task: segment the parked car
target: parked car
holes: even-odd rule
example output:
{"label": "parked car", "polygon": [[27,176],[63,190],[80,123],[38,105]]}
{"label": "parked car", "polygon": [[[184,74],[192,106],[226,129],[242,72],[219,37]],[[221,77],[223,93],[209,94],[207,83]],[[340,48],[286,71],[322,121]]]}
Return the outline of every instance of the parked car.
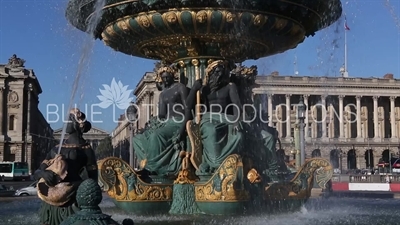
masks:
{"label": "parked car", "polygon": [[14,196],[14,192],[15,192],[14,188],[12,186],[10,187],[5,186],[7,185],[0,184],[0,197],[10,197]]}
{"label": "parked car", "polygon": [[37,181],[36,181],[32,183],[26,187],[19,189],[15,191],[15,196],[33,196],[37,195]]}

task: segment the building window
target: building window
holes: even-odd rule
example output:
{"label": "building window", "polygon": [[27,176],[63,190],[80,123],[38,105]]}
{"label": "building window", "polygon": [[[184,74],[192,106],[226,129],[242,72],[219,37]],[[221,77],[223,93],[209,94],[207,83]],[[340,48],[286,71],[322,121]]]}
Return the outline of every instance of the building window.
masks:
{"label": "building window", "polygon": [[9,117],[8,126],[10,131],[15,129],[15,115],[10,115]]}
{"label": "building window", "polygon": [[309,123],[308,126],[308,130],[306,131],[308,134],[307,138],[308,137],[312,137],[312,123]]}
{"label": "building window", "polygon": [[314,158],[321,157],[321,153],[320,149],[314,149],[312,152],[312,158]]}

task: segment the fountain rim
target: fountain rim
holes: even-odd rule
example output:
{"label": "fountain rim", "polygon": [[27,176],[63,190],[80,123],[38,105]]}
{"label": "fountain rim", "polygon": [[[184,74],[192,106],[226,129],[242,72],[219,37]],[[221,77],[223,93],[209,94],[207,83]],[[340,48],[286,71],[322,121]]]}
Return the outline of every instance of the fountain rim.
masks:
{"label": "fountain rim", "polygon": [[[334,23],[341,17],[343,9],[342,8],[342,2],[339,0],[317,0],[321,2],[326,2],[321,11],[325,12],[329,10],[330,4],[336,9],[330,10],[334,13],[327,13],[324,15],[318,12],[317,8],[314,9],[305,4],[286,0],[282,0],[282,2],[308,11],[308,13],[312,13],[318,17],[318,19],[308,26],[310,27],[304,26],[306,33],[306,37],[313,35],[318,31],[330,26]],[[216,10],[221,9],[239,12],[256,12],[263,14],[277,15],[281,18],[283,15],[272,13],[268,13],[268,11],[256,10],[246,7],[235,9],[231,6],[192,6],[181,5],[172,7],[166,6],[163,8],[156,8],[145,3],[148,10],[144,10],[144,9],[134,13],[130,13],[122,12],[122,16],[115,16],[115,18],[108,19],[103,23],[99,23],[93,34],[94,37],[101,40],[101,34],[106,26],[107,25],[114,22],[120,18],[126,16],[130,16],[137,15],[141,13],[147,13],[153,11],[159,12],[164,11],[169,11],[172,9],[178,9],[178,11],[184,9],[211,9]],[[69,14],[74,11],[73,4],[78,2],[80,0],[69,0],[66,12],[67,20],[76,28],[88,34],[87,27],[88,22],[94,13],[94,9],[85,9],[92,3],[97,0],[89,0],[85,3],[75,7],[75,12],[81,14],[76,16]],[[103,6],[101,10],[102,11],[124,5],[127,5],[142,2],[137,0],[120,0],[120,1],[107,5]],[[295,20],[297,24],[302,24],[301,20]],[[86,10],[89,10],[89,13],[81,13]],[[81,18],[81,21],[77,21]],[[75,18],[78,17],[78,20]]]}
{"label": "fountain rim", "polygon": [[[187,8],[170,8],[168,9],[159,10],[155,10],[128,15],[123,16],[118,18],[113,21],[108,23],[103,26],[105,28],[127,18],[133,18],[144,15],[148,15],[154,13],[154,12],[158,13],[177,12],[185,10]],[[272,16],[281,18],[286,19],[294,23],[299,26],[306,32],[307,29],[299,21],[289,17],[270,12],[265,11],[253,10],[234,10],[235,12],[233,13],[241,13],[245,12],[263,14],[272,15]],[[207,10],[218,11],[222,11],[224,10],[232,12],[229,8],[202,8],[198,7],[200,8],[190,8],[190,10],[195,11]],[[90,21],[90,18],[94,15],[93,11],[88,17],[85,21],[85,22]],[[314,13],[317,15],[322,19],[318,13]],[[104,28],[103,31],[105,30]]]}

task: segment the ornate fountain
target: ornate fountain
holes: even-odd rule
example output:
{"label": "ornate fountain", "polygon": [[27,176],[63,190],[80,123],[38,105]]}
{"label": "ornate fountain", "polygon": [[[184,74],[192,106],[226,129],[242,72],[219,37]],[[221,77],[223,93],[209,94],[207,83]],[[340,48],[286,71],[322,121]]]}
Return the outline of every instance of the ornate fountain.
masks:
{"label": "ornate fountain", "polygon": [[[163,61],[164,63],[177,65],[179,81],[191,89],[198,79],[207,79],[209,72],[220,62],[225,62],[225,66],[243,62],[249,59],[257,59],[284,52],[295,47],[307,37],[335,22],[341,16],[342,10],[340,0],[215,0],[105,0],[101,19],[93,33],[94,37],[101,40],[108,46],[116,50],[132,56]],[[307,160],[291,180],[285,179],[285,169],[278,174],[279,179],[272,182],[271,177],[263,165],[268,159],[258,150],[261,145],[254,143],[247,137],[246,152],[239,150],[223,158],[223,162],[210,173],[200,173],[199,168],[204,159],[204,142],[200,130],[199,118],[187,122],[188,144],[178,159],[179,173],[168,176],[140,171],[136,171],[119,158],[107,158],[99,162],[100,179],[104,189],[119,207],[125,210],[137,213],[152,213],[156,211],[175,213],[233,214],[247,209],[256,208],[264,210],[282,208],[287,210],[298,208],[309,198],[315,181],[323,189],[332,176],[332,167],[327,160],[316,158]],[[72,25],[83,31],[87,31],[88,22],[94,14],[96,0],[69,0],[66,16]],[[255,67],[248,68],[238,67],[234,73],[239,81],[242,101],[253,102],[247,90],[251,90],[257,71]],[[142,160],[142,169],[148,168],[147,160]]]}

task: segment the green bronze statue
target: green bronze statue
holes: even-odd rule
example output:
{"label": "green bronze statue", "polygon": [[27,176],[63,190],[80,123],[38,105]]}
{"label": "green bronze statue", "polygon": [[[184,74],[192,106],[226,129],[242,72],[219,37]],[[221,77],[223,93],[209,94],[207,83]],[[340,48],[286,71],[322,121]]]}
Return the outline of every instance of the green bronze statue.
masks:
{"label": "green bronze statue", "polygon": [[40,224],[45,225],[59,225],[65,219],[79,210],[76,206],[76,201],[75,197],[76,191],[81,182],[86,179],[94,179],[97,183],[97,178],[98,174],[95,154],[89,143],[81,136],[91,129],[91,123],[86,120],[85,114],[76,109],[71,109],[69,116],[69,120],[65,132],[69,134],[68,138],[58,151],[60,146],[55,146],[47,155],[45,159],[42,163],[39,170],[34,174],[35,179],[39,180],[37,185],[39,198],[43,201],[39,211]]}
{"label": "green bronze statue", "polygon": [[217,60],[208,65],[206,69],[206,77],[203,85],[201,80],[196,80],[187,99],[188,105],[188,110],[193,109],[196,102],[196,93],[200,90],[200,102],[204,111],[201,112],[200,129],[202,145],[202,161],[197,172],[199,174],[212,174],[229,155],[240,152],[244,136],[241,130],[242,106],[240,101],[236,84],[230,82],[229,77],[230,68],[226,61],[221,60]]}
{"label": "green bronze statue", "polygon": [[157,71],[157,80],[162,80],[162,91],[159,97],[158,110],[158,116],[151,119],[147,124],[146,128],[140,133],[133,137],[133,143],[141,168],[161,176],[176,176],[181,168],[181,152],[182,148],[181,144],[185,133],[185,125],[189,118],[185,113],[186,105],[186,100],[189,90],[183,83],[175,82],[175,70],[168,66],[161,66]]}
{"label": "green bronze statue", "polygon": [[244,106],[244,111],[246,119],[245,134],[246,146],[254,150],[251,152],[247,151],[242,154],[253,159],[253,165],[257,165],[257,170],[260,171],[263,176],[268,178],[269,181],[279,181],[279,174],[286,172],[286,168],[279,168],[279,161],[276,152],[276,145],[278,141],[278,134],[275,128],[268,126],[268,116],[262,108],[261,102],[254,102],[252,90],[257,74],[257,67],[255,66],[247,67],[239,66],[231,71],[231,81],[235,83],[238,87],[240,99]]}

